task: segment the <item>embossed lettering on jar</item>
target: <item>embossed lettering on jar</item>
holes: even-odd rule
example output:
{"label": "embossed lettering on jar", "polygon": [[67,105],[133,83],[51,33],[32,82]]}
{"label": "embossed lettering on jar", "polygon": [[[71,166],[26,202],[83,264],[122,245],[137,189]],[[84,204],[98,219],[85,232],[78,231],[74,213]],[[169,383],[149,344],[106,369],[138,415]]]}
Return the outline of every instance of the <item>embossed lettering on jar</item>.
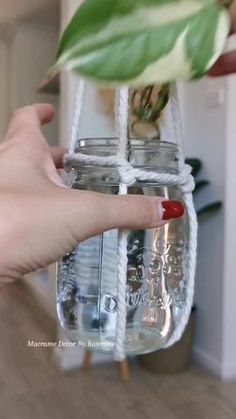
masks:
{"label": "embossed lettering on jar", "polygon": [[[187,214],[159,228],[142,231],[130,231],[128,237],[128,263],[126,293],[126,328],[125,351],[131,354],[150,352],[164,347],[180,320],[185,306],[188,283],[186,276],[186,265],[189,241],[189,226]],[[58,264],[58,278],[57,303],[59,318],[67,336],[72,340],[94,349],[107,352],[113,352],[116,333],[117,301],[117,258],[118,230],[112,230],[79,244],[71,254],[66,255]],[[171,143],[141,140],[130,140],[127,152],[128,159],[133,166],[145,170],[163,173],[178,174],[184,163],[176,145]],[[96,167],[80,163],[73,168],[74,178],[72,188],[117,195],[119,190],[119,176],[116,168]],[[138,182],[128,189],[128,193],[151,196],[160,196],[166,199],[184,201],[179,185],[168,187],[161,184],[146,182]],[[116,155],[118,139],[89,139],[77,141],[76,152],[93,155],[108,156]]]}

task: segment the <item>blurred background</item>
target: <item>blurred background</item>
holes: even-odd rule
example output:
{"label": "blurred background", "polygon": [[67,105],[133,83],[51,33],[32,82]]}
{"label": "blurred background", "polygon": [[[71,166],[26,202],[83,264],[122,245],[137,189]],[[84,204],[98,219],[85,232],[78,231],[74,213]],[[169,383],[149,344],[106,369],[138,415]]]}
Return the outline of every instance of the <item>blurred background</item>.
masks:
{"label": "blurred background", "polygon": [[[179,85],[185,133],[185,153],[187,157],[200,159],[202,166],[199,179],[206,179],[211,183],[195,196],[196,207],[200,208],[208,202],[219,201],[224,205],[218,211],[200,220],[198,265],[196,281],[195,307],[189,326],[181,343],[169,352],[155,354],[150,357],[129,360],[130,377],[127,383],[123,381],[120,371],[110,357],[95,355],[88,371],[82,371],[80,367],[84,362],[84,354],[81,350],[63,347],[36,348],[28,346],[28,341],[58,342],[65,339],[56,319],[55,300],[55,268],[51,267],[26,279],[23,284],[17,284],[3,289],[0,300],[0,415],[2,419],[29,418],[64,418],[75,416],[89,419],[110,416],[117,418],[151,418],[159,416],[165,419],[234,419],[236,415],[236,261],[235,253],[236,245],[236,178],[235,174],[236,152],[236,75],[225,78],[209,79]],[[57,115],[53,123],[44,130],[50,144],[67,146],[69,140],[77,78],[66,73],[49,84],[43,84],[47,71],[54,62],[60,33],[79,4],[79,0],[0,0],[0,136],[4,136],[11,115],[17,108],[35,102],[50,102],[56,107]],[[92,86],[88,87],[81,136],[109,136],[114,134],[111,116],[107,112],[106,99]]]}

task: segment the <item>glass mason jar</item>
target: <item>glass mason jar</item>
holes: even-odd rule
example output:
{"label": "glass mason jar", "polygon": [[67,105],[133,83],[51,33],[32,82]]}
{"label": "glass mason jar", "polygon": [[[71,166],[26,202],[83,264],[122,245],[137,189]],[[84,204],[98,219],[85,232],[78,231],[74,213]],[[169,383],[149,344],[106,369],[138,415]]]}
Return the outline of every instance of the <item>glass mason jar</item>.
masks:
{"label": "glass mason jar", "polygon": [[[127,354],[137,354],[149,352],[163,348],[178,324],[186,303],[186,291],[188,284],[186,278],[186,261],[188,256],[189,226],[187,213],[182,218],[174,220],[164,226],[150,230],[130,231],[128,237],[128,262],[126,296],[126,330],[125,349]],[[60,321],[68,338],[84,348],[106,352],[113,352],[116,333],[117,301],[117,260],[118,230],[112,230],[81,243],[71,253],[66,255],[58,264],[57,308]],[[142,140],[130,140],[127,151],[127,159],[134,167],[149,171],[174,174],[178,174],[183,165],[183,161],[177,146],[173,143]],[[119,175],[116,168],[91,166],[80,163],[73,166],[74,178],[71,188],[117,195],[119,190]],[[166,199],[184,201],[178,184],[170,187],[160,184],[141,181],[128,188],[128,193],[151,196],[160,196]],[[102,156],[116,155],[118,143],[118,139],[89,139],[77,141],[76,151],[84,154]]]}

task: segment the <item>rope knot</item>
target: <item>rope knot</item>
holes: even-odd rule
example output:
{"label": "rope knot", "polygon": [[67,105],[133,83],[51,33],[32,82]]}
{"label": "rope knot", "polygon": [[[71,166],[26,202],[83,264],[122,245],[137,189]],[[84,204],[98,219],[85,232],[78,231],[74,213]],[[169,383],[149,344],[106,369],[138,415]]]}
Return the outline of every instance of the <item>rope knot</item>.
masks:
{"label": "rope knot", "polygon": [[121,159],[118,159],[117,166],[120,178],[122,182],[128,186],[132,186],[136,181],[137,180],[135,176],[133,167],[127,160],[123,159],[119,158]]}
{"label": "rope knot", "polygon": [[195,187],[195,182],[193,177],[191,173],[192,173],[192,168],[191,166],[186,164],[180,176],[180,183],[181,189],[184,194],[188,194],[192,193]]}
{"label": "rope knot", "polygon": [[149,172],[135,168],[126,160],[120,157],[114,156],[104,157],[87,155],[78,153],[64,155],[64,163],[65,169],[68,173],[72,169],[74,164],[78,163],[88,165],[100,167],[110,167],[117,168],[121,182],[127,186],[131,186],[138,181],[149,181],[171,186],[172,185],[179,185],[183,193],[186,194],[190,193],[194,190],[195,184],[193,177],[191,174],[192,169],[189,165],[185,165],[181,173],[176,175],[163,173]]}

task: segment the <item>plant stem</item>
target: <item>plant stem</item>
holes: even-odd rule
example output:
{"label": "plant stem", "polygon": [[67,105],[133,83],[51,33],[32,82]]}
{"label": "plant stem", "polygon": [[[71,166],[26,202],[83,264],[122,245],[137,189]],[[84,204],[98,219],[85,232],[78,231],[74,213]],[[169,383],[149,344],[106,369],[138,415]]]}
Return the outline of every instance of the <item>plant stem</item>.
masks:
{"label": "plant stem", "polygon": [[219,0],[220,5],[221,5],[226,8],[230,8],[231,4],[232,4],[233,0]]}

